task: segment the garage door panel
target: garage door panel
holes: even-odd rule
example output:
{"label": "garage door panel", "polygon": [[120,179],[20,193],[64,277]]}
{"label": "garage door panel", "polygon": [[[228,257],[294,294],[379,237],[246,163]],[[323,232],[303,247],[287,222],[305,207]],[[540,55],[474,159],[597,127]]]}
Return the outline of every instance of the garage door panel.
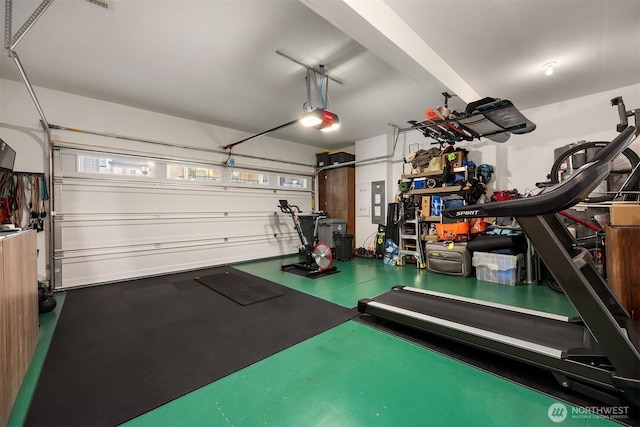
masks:
{"label": "garage door panel", "polygon": [[[135,251],[128,251],[120,253],[108,253],[80,256],[65,256],[60,261],[65,274],[64,289],[86,286],[90,284],[116,282],[129,278],[144,277],[178,271],[185,271],[240,262],[246,260],[239,254],[245,249],[247,242],[218,242],[200,246],[196,245],[186,248],[179,248],[180,256],[176,256],[176,248],[139,248]],[[285,242],[268,242],[252,242],[252,252],[261,254],[261,258],[279,255],[278,245]]]}
{"label": "garage door panel", "polygon": [[277,207],[280,199],[286,199],[308,214],[311,204],[311,190],[304,188],[289,189],[276,186],[276,172],[266,171],[262,175],[272,174],[269,186],[225,182],[192,181],[136,176],[117,176],[100,173],[81,173],[74,169],[80,163],[72,158],[83,154],[81,150],[59,148],[60,152],[54,158],[56,177],[54,181],[55,207],[54,226],[55,230],[54,257],[57,289],[91,285],[268,257],[297,253],[299,239],[290,216],[281,212]]}
{"label": "garage door panel", "polygon": [[[288,192],[281,190],[265,189],[258,191],[245,189],[237,187],[226,187],[208,186],[196,187],[188,186],[182,190],[173,186],[142,184],[135,181],[114,183],[110,185],[90,185],[84,179],[80,182],[64,179],[61,187],[65,212],[92,213],[104,214],[125,212],[132,213],[147,213],[151,211],[162,213],[195,212],[212,212],[273,211],[277,210],[278,200],[288,193],[293,193],[294,199],[298,192]],[[305,206],[310,203],[305,200]]]}
{"label": "garage door panel", "polygon": [[131,220],[77,220],[69,219],[67,214],[61,224],[61,228],[66,251],[87,248],[100,248],[134,246],[144,244],[168,244],[182,242],[195,242],[214,239],[228,239],[232,240],[236,238],[263,239],[272,237],[285,238],[292,238],[297,236],[290,218],[285,217],[281,214],[276,216],[263,214],[243,217],[182,218],[178,219],[155,218]]}

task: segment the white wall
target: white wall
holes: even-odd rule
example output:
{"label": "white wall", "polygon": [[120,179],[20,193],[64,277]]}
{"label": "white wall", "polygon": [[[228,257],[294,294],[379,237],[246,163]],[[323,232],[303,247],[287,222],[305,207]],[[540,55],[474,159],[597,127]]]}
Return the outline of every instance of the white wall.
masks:
{"label": "white wall", "polygon": [[[616,126],[619,122],[617,107],[611,106],[610,100],[618,96],[622,96],[628,110],[640,108],[640,84],[630,86],[573,99],[527,110],[522,110],[523,114],[537,125],[536,130],[527,135],[512,135],[509,141],[503,144],[485,143],[479,152],[480,162],[496,165],[498,189],[518,189],[521,193],[534,188],[536,182],[545,181],[554,160],[554,149],[579,141],[610,141],[617,135]],[[640,141],[636,140],[632,145],[632,149],[640,154]]]}
{"label": "white wall", "polygon": [[356,142],[355,148],[356,160],[358,164],[356,168],[356,230],[355,243],[356,247],[371,247],[376,245],[372,239],[377,231],[378,225],[371,222],[371,183],[375,181],[385,181],[386,192],[385,197],[385,221],[386,219],[386,208],[389,203],[397,201],[398,191],[398,183],[403,171],[404,158],[409,152],[417,147],[427,149],[431,148],[430,141],[425,139],[419,132],[403,132],[395,139],[393,133],[378,136]]}
{"label": "white wall", "polygon": [[[163,142],[174,147],[68,131],[53,130],[51,139],[121,150],[133,150],[160,156],[179,156],[201,161],[218,163],[227,159],[225,154],[179,148],[180,145],[210,150],[219,150],[226,144],[234,142],[251,135],[244,132],[170,116],[38,87],[33,87],[49,124]],[[44,133],[39,125],[40,117],[24,83],[0,79],[0,135],[17,153],[15,165],[15,171],[40,173],[48,171],[48,153],[45,147]],[[262,137],[233,148],[234,154],[247,154],[258,158],[234,157],[237,167],[248,166],[273,169],[283,169],[308,174],[312,174],[317,148],[280,140],[269,137]],[[48,249],[48,240],[45,233],[38,233],[38,274],[45,277]],[[302,163],[310,167],[294,165],[286,162]]]}
{"label": "white wall", "polygon": [[356,142],[355,155],[357,161],[382,157],[379,161],[373,160],[362,165],[358,165],[356,169],[356,223],[354,241],[356,247],[365,247],[376,246],[371,237],[377,230],[377,225],[371,223],[371,182],[378,181],[386,181],[386,191],[385,198],[389,204],[390,191],[389,186],[389,163],[384,157],[389,153],[388,148],[388,139],[387,135],[383,135]]}

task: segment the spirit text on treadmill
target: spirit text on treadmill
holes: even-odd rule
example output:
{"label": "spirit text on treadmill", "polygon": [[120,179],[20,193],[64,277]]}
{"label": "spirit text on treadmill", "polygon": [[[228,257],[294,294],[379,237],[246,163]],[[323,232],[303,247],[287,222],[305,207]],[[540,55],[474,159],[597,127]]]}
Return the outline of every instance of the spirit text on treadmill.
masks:
{"label": "spirit text on treadmill", "polygon": [[458,216],[471,216],[475,215],[479,213],[479,210],[465,210],[461,211],[457,211],[456,214]]}

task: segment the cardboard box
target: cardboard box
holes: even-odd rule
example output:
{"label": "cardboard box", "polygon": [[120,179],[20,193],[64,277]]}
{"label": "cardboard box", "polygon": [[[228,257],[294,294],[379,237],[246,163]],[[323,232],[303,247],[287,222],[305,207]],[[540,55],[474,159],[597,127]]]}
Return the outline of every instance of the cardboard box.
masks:
{"label": "cardboard box", "polygon": [[430,216],[431,208],[431,197],[429,196],[422,196],[421,203],[421,216],[424,218]]}
{"label": "cardboard box", "polygon": [[614,203],[610,208],[610,219],[609,221],[611,225],[620,226],[640,226],[640,204],[634,204],[622,203],[618,204]]}
{"label": "cardboard box", "polygon": [[441,164],[443,169],[446,164],[446,160],[451,156],[452,167],[459,167],[463,166],[464,155],[464,151],[454,151],[454,152],[441,155]]}

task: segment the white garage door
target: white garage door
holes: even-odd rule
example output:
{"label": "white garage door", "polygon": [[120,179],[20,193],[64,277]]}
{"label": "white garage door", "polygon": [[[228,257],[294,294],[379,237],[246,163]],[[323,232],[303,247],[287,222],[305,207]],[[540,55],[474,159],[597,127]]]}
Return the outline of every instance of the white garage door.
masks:
{"label": "white garage door", "polygon": [[304,212],[310,212],[312,177],[304,174],[261,170],[183,161],[61,147],[57,145],[54,150],[54,192],[55,202],[54,231],[55,289],[65,289],[255,259],[296,253],[299,240],[289,216],[281,213],[277,207],[279,199],[286,199]]}

